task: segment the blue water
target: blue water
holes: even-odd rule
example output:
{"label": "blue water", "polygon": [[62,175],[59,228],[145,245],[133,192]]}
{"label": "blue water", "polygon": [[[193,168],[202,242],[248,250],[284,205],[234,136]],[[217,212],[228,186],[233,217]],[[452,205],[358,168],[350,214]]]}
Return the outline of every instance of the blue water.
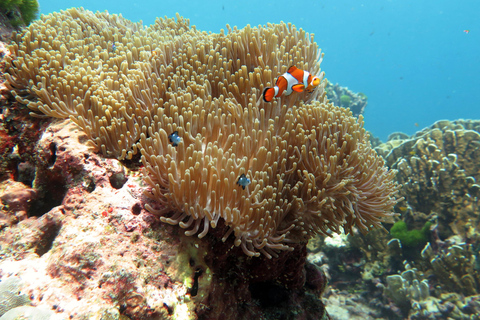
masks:
{"label": "blue water", "polygon": [[241,28],[247,24],[256,25],[280,21],[291,22],[307,31],[315,34],[315,39],[325,54],[322,68],[331,82],[346,86],[356,92],[364,92],[368,97],[368,104],[365,115],[366,128],[384,140],[391,132],[400,131],[410,134],[441,119],[480,118],[480,0],[451,1],[441,0],[367,0],[363,2],[356,0],[296,1],[211,1],[164,1],[148,0],[142,1],[108,0],[98,1],[40,0],[41,12],[48,13],[75,6],[81,6],[92,11],[107,10],[111,13],[119,13],[133,21],[141,20],[146,24],[152,24],[157,16],[174,17],[176,12],[189,19],[191,24],[201,30],[217,32],[228,24]]}

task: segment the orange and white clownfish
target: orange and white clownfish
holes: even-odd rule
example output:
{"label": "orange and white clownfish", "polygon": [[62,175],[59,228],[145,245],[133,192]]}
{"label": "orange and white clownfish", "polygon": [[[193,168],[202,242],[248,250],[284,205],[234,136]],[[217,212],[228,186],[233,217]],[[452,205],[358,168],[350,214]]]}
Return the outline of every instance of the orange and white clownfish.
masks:
{"label": "orange and white clownfish", "polygon": [[318,76],[313,76],[307,71],[301,70],[294,66],[291,66],[286,73],[278,77],[275,87],[268,87],[264,89],[263,94],[263,99],[266,103],[272,101],[274,97],[279,97],[285,92],[286,95],[290,95],[293,91],[298,92],[302,92],[304,91],[311,92],[319,85],[321,81]]}

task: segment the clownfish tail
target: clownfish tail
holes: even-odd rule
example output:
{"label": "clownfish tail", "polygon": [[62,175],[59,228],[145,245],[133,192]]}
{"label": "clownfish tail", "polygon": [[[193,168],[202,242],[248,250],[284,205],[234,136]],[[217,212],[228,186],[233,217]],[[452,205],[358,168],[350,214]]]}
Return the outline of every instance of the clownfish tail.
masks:
{"label": "clownfish tail", "polygon": [[265,88],[262,95],[265,102],[271,102],[273,99],[275,95],[275,89],[272,87],[268,87],[266,88]]}

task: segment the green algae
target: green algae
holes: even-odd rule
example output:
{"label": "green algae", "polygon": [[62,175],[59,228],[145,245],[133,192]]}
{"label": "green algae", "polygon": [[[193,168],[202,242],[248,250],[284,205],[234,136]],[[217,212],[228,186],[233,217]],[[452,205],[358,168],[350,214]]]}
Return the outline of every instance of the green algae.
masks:
{"label": "green algae", "polygon": [[428,240],[428,237],[430,232],[430,228],[432,224],[431,222],[426,222],[424,226],[420,229],[416,229],[408,230],[406,223],[402,220],[395,223],[390,230],[391,236],[400,240],[402,246],[409,247],[414,247],[421,246],[425,245]]}
{"label": "green algae", "polygon": [[346,95],[342,95],[340,98],[341,106],[344,107],[349,107],[351,104],[352,100],[350,96]]}
{"label": "green algae", "polygon": [[34,20],[38,18],[39,10],[39,5],[37,0],[0,0],[0,13],[2,13],[8,18],[11,25],[15,27],[21,26],[23,24],[27,26]]}

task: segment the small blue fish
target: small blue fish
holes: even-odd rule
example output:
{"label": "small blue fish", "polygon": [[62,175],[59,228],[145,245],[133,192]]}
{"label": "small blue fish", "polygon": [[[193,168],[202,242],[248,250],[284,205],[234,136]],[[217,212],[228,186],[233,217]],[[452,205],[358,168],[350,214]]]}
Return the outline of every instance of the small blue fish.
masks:
{"label": "small blue fish", "polygon": [[237,182],[238,185],[242,187],[243,190],[245,190],[245,187],[249,185],[251,182],[252,181],[248,178],[247,178],[245,174],[242,174],[239,178]]}
{"label": "small blue fish", "polygon": [[117,48],[117,47],[114,42],[111,47],[113,53],[114,52],[115,52]]}
{"label": "small blue fish", "polygon": [[172,144],[172,146],[176,147],[182,140],[182,138],[178,135],[178,131],[174,131],[173,133],[168,136],[169,140]]}

